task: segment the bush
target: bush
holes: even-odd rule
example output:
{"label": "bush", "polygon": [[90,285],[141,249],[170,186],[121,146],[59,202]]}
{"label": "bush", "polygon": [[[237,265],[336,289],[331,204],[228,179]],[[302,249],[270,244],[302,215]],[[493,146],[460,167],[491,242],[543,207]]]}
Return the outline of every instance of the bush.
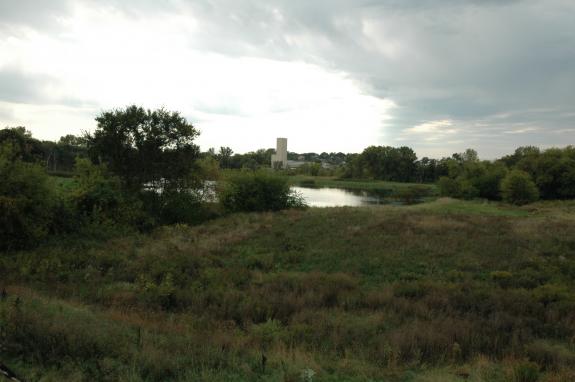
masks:
{"label": "bush", "polygon": [[471,199],[475,198],[479,196],[479,192],[476,187],[473,186],[470,181],[460,178],[454,179],[447,177],[440,177],[438,184],[441,196],[447,196],[455,198],[467,199]]}
{"label": "bush", "polygon": [[87,159],[78,158],[76,162],[75,177],[77,185],[71,197],[73,205],[80,218],[84,220],[84,223],[100,225],[140,225],[148,219],[142,212],[142,205],[136,198],[125,193],[119,178],[109,173],[105,165],[95,165]]}
{"label": "bush", "polygon": [[52,208],[55,201],[55,196],[50,187],[47,176],[39,165],[22,162],[16,155],[11,145],[3,145],[0,150],[0,249],[14,249],[34,246],[49,233],[53,211]]}
{"label": "bush", "polygon": [[219,200],[226,211],[232,212],[275,211],[291,208],[300,208],[305,206],[303,199],[298,195],[291,191],[286,178],[269,173],[264,171],[249,173],[244,173],[234,176],[228,180],[219,193]]}
{"label": "bush", "polygon": [[539,199],[539,192],[535,184],[528,173],[518,170],[513,170],[501,181],[501,192],[503,200],[509,203],[517,205],[524,205],[535,201]]}
{"label": "bush", "polygon": [[522,362],[515,367],[513,373],[513,382],[537,382],[539,379],[539,368],[536,363],[530,362]]}
{"label": "bush", "polygon": [[203,201],[201,196],[193,189],[188,191],[173,191],[161,193],[151,191],[147,191],[141,194],[141,198],[150,216],[154,218],[156,225],[187,224],[192,225],[198,224],[218,216],[215,203],[207,203]]}
{"label": "bush", "polygon": [[444,176],[439,179],[438,184],[441,196],[445,196],[454,197],[459,193],[458,182],[454,179]]}
{"label": "bush", "polygon": [[500,187],[501,182],[507,174],[507,168],[502,164],[497,162],[493,164],[489,163],[484,165],[484,172],[476,177],[475,179],[471,179],[474,186],[478,189],[480,197],[492,200],[501,200]]}
{"label": "bush", "polygon": [[565,346],[564,345],[551,343],[543,340],[538,340],[526,347],[526,351],[530,359],[538,364],[543,366],[546,369],[554,369],[569,368],[575,366],[575,353]]}

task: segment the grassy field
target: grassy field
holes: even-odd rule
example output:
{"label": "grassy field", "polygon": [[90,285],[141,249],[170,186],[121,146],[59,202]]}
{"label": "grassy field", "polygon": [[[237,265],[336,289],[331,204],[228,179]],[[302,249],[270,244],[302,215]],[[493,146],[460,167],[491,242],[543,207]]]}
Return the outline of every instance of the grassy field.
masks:
{"label": "grassy field", "polygon": [[339,208],[296,210],[273,213],[232,215],[195,227],[178,226],[162,228],[148,235],[133,235],[100,242],[65,240],[30,251],[0,255],[0,285],[8,294],[0,303],[0,360],[29,381],[125,380],[130,381],[504,381],[575,381],[575,202],[540,203],[521,208],[492,203],[441,200],[408,207]]}

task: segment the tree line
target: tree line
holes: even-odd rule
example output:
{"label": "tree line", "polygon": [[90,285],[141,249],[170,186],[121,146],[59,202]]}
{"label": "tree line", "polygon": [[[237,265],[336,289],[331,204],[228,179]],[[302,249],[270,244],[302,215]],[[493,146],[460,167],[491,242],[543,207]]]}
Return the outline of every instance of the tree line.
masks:
{"label": "tree line", "polygon": [[[303,201],[292,194],[285,178],[270,173],[248,172],[227,181],[216,190],[214,181],[218,178],[219,164],[216,157],[201,152],[195,141],[199,134],[195,127],[178,113],[160,109],[151,111],[135,106],[106,111],[96,117],[97,129],[80,137],[69,135],[61,138],[57,143],[37,140],[23,127],[0,129],[0,240],[0,250],[10,250],[34,246],[50,238],[63,235],[106,236],[133,231],[148,231],[158,226],[181,223],[196,224],[228,212],[273,210],[304,206]],[[51,176],[64,174],[71,177]]]}
{"label": "tree line", "polygon": [[[291,197],[286,182],[255,170],[270,167],[271,148],[244,154],[235,154],[228,146],[202,153],[195,142],[199,134],[195,127],[178,113],[161,109],[153,111],[134,106],[106,111],[97,116],[95,130],[80,137],[68,135],[55,142],[37,140],[23,127],[0,129],[0,248],[28,246],[52,235],[79,231],[119,231],[121,227],[146,231],[160,225],[179,223],[194,224],[218,215],[221,211],[258,210],[272,210],[303,205],[302,201]],[[504,201],[520,205],[538,200],[575,199],[575,147],[541,149],[534,147],[520,147],[512,154],[493,161],[480,160],[476,151],[470,149],[441,159],[419,158],[410,147],[369,146],[360,154],[302,154],[313,160],[300,168],[287,173],[299,172],[311,175],[334,175],[344,179],[373,179],[398,182],[437,183],[442,195],[466,199],[481,198]],[[215,190],[212,180],[217,180],[220,168],[250,170],[220,183],[229,185],[227,190]],[[323,169],[322,155],[325,160],[339,161],[339,165]],[[58,174],[73,175],[73,179],[65,183],[62,177],[49,177]],[[222,203],[212,203],[216,191]]]}

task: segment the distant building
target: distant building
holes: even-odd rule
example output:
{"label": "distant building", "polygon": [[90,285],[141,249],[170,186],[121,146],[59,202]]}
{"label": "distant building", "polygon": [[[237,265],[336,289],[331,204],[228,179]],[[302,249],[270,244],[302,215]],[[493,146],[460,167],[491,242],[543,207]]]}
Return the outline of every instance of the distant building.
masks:
{"label": "distant building", "polygon": [[298,161],[288,160],[287,167],[291,169],[300,167],[308,163],[309,162],[302,161]]}
{"label": "distant building", "polygon": [[280,168],[284,169],[288,168],[287,149],[287,138],[277,138],[276,150],[276,154],[272,154],[271,159],[271,168]]}

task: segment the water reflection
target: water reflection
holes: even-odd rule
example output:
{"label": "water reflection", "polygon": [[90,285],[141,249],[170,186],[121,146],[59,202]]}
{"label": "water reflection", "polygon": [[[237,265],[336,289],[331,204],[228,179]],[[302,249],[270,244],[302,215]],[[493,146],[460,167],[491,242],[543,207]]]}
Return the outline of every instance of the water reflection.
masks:
{"label": "water reflection", "polygon": [[362,190],[349,190],[334,188],[310,188],[293,186],[292,189],[302,195],[308,205],[312,207],[327,207],[350,206],[362,206],[382,204],[395,204],[396,202],[387,198],[390,192],[370,192]]}

